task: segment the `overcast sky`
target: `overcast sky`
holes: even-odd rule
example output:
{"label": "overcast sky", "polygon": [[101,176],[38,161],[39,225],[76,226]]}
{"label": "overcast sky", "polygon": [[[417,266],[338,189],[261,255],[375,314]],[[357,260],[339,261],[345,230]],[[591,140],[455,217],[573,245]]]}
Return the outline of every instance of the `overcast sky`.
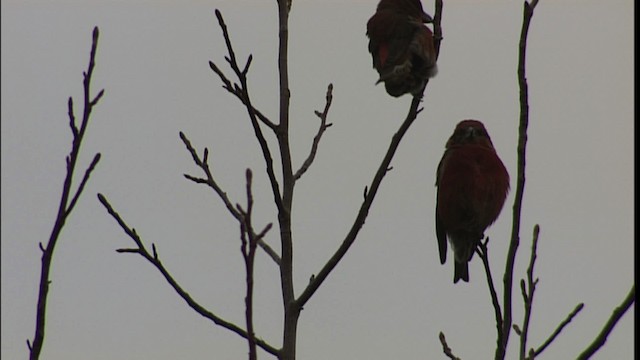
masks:
{"label": "overcast sky", "polygon": [[[92,115],[77,173],[81,174],[97,151],[103,156],[58,242],[53,263],[43,359],[245,359],[246,341],[194,313],[172,290],[158,271],[138,255],[115,253],[115,249],[134,245],[96,199],[102,192],[148,245],[155,243],[163,263],[198,302],[225,319],[244,325],[244,276],[238,225],[211,190],[186,180],[182,174],[201,175],[177,135],[182,130],[197,148],[209,147],[213,174],[234,202],[244,203],[244,170],[254,169],[255,224],[277,221],[260,150],[243,107],[223,89],[208,65],[210,59],[226,69],[224,42],[213,11],[221,9],[240,60],[253,53],[249,84],[254,104],[272,119],[277,118],[277,12],[275,1],[84,1],[2,0],[1,217],[2,359],[27,359],[26,339],[33,339],[41,254],[37,243],[47,241],[54,222],[65,173],[65,158],[72,144],[67,115],[68,96],[81,104],[82,74],[88,63],[92,27],[101,30],[92,91],[104,88],[106,93]],[[445,1],[439,75],[429,84],[423,110],[403,140],[355,245],[305,307],[299,322],[298,351],[299,359],[444,359],[437,334],[443,330],[454,353],[465,359],[492,359],[495,348],[495,320],[481,263],[475,256],[470,266],[471,283],[452,284],[453,264],[440,265],[434,226],[436,167],[456,123],[469,117],[483,121],[512,178],[512,191],[497,222],[488,230],[492,268],[499,292],[510,232],[516,173],[517,126],[519,111],[516,72],[522,1]],[[541,0],[531,25],[527,63],[531,110],[521,240],[514,284],[514,322],[521,324],[523,310],[517,281],[525,275],[534,224],[541,226],[536,273],[538,278],[529,345],[538,347],[580,301],[586,306],[543,355],[547,359],[573,359],[591,342],[634,283],[633,150],[633,0]],[[367,186],[408,109],[411,97],[392,98],[374,81],[364,24],[374,12],[377,0],[327,1],[294,0],[290,23],[291,142],[295,169],[304,161],[319,122],[312,112],[323,108],[327,84],[334,83],[334,101],[328,118],[334,125],[325,133],[313,166],[297,184],[294,200],[295,288],[297,295],[333,253],[353,223]],[[257,254],[255,314],[256,334],[277,347],[281,347],[281,303],[277,268],[264,253]],[[633,306],[594,359],[633,359],[634,350]],[[508,353],[514,359],[519,345],[513,333]],[[275,230],[265,240],[280,249]],[[423,5],[433,15],[433,1]]]}

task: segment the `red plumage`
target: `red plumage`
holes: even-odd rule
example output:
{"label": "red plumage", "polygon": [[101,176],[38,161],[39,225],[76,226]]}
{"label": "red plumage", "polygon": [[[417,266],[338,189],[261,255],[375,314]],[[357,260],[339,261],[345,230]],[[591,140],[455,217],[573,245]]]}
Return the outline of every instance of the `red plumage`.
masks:
{"label": "red plumage", "polygon": [[424,12],[420,0],[381,0],[377,7],[377,11],[369,20],[367,24],[367,35],[369,39],[369,51],[372,56],[373,66],[381,76],[376,83],[384,82],[386,91],[392,96],[397,97],[410,92],[414,97],[422,92],[428,78],[435,76],[437,69],[434,43],[432,31],[423,24],[432,22],[432,18]]}
{"label": "red plumage", "polygon": [[454,275],[454,283],[461,279],[465,282],[469,282],[468,265],[478,244],[484,237],[484,230],[495,221],[500,213],[509,190],[509,175],[504,165],[496,153],[488,133],[481,122],[474,120],[464,120],[457,125],[453,134],[447,142],[445,152],[438,166],[437,175],[436,231],[441,263],[445,264],[447,252],[447,237],[453,249],[455,262]]}

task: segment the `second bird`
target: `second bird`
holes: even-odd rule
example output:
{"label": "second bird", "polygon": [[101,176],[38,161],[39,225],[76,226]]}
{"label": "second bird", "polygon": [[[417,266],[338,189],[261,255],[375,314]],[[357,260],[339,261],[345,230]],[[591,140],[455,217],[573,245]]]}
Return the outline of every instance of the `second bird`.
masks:
{"label": "second bird", "polygon": [[424,12],[420,0],[380,0],[376,12],[369,20],[367,24],[367,35],[369,39],[369,51],[372,56],[373,66],[381,76],[376,83],[384,82],[387,93],[392,96],[398,97],[407,93],[417,96],[422,93],[427,79],[436,75],[437,71],[435,51],[433,35],[430,29],[423,24],[433,22],[431,16]]}
{"label": "second bird", "polygon": [[464,120],[457,124],[453,134],[446,143],[446,150],[438,166],[436,183],[437,189],[436,216],[436,231],[441,263],[445,264],[447,252],[447,237],[454,254],[454,284],[460,280],[469,281],[468,263],[472,257],[479,243],[483,239],[485,229],[495,221],[500,213],[509,190],[509,174],[497,154],[487,131],[482,123],[476,120]]}

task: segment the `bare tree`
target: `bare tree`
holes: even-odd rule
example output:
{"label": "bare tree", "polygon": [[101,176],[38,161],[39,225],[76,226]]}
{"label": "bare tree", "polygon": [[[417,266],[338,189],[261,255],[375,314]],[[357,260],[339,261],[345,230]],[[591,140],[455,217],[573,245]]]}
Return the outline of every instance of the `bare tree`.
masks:
{"label": "bare tree", "polygon": [[[246,299],[246,329],[225,320],[203,307],[180,286],[161,262],[154,244],[150,253],[135,229],[128,226],[104,195],[98,194],[99,200],[134,242],[136,247],[117,250],[123,253],[136,253],[142,256],[156,267],[175,290],[195,311],[223,327],[247,339],[250,359],[256,359],[256,346],[280,359],[295,359],[298,321],[301,310],[333,270],[356,240],[375,198],[381,182],[390,168],[391,162],[402,139],[422,109],[419,106],[423,95],[414,97],[404,121],[393,136],[388,149],[369,186],[365,188],[363,201],[352,225],[341,245],[314,276],[300,294],[296,295],[293,288],[293,236],[291,228],[291,213],[295,184],[306,172],[313,163],[322,136],[332,124],[327,122],[332,100],[333,85],[329,84],[327,88],[325,108],[315,112],[321,122],[311,145],[311,149],[304,162],[294,171],[289,143],[289,117],[290,95],[288,73],[288,19],[291,1],[278,0],[279,24],[279,47],[278,62],[280,93],[279,121],[271,120],[253,105],[248,88],[247,76],[253,58],[250,54],[242,66],[235,54],[228,30],[221,13],[216,9],[216,14],[228,52],[225,58],[236,80],[231,79],[215,62],[210,62],[210,67],[219,77],[225,89],[244,105],[262,153],[276,209],[282,253],[278,254],[262,239],[272,224],[265,225],[260,232],[255,232],[251,217],[252,200],[251,171],[247,168],[247,204],[245,209],[234,203],[216,181],[208,162],[208,149],[204,148],[201,156],[184,133],[179,135],[196,164],[203,172],[201,177],[185,174],[186,178],[196,183],[208,186],[218,195],[230,213],[239,223],[241,230],[242,253],[245,263],[247,288]],[[253,258],[258,245],[279,265],[283,308],[284,312],[282,345],[278,347],[269,344],[254,334],[252,323],[252,308]],[[269,147],[264,131],[270,131],[277,141],[281,173],[279,178],[275,172],[273,150]],[[434,25],[437,54],[442,36],[441,25],[442,0],[437,0]]]}
{"label": "bare tree", "polygon": [[[245,266],[246,291],[245,302],[245,327],[232,323],[204,307],[196,300],[176,281],[160,259],[156,246],[152,242],[150,251],[136,230],[128,225],[103,194],[98,194],[99,200],[134,243],[135,247],[118,249],[119,253],[133,253],[141,256],[157,268],[180,297],[196,312],[218,325],[246,339],[249,359],[256,359],[258,348],[282,360],[295,360],[298,319],[303,308],[324,282],[354,243],[367,217],[383,179],[389,170],[396,151],[404,136],[420,112],[421,95],[414,97],[404,121],[392,138],[387,151],[369,185],[364,190],[364,198],[349,230],[340,245],[299,294],[294,293],[293,280],[293,252],[294,236],[291,225],[292,204],[296,182],[304,176],[313,163],[323,136],[331,124],[328,119],[333,97],[333,84],[328,84],[324,109],[315,112],[320,122],[317,133],[312,141],[310,151],[300,166],[294,166],[289,141],[289,119],[290,96],[288,72],[288,20],[291,0],[278,0],[279,36],[278,68],[279,74],[279,115],[277,120],[271,119],[254,105],[249,90],[248,75],[253,59],[251,54],[245,60],[237,59],[228,29],[220,11],[215,12],[227,50],[225,58],[230,72],[212,60],[208,65],[219,78],[225,90],[242,103],[260,148],[276,210],[281,253],[277,253],[264,239],[274,223],[256,225],[252,216],[253,203],[252,170],[246,169],[246,205],[242,206],[232,200],[217,181],[214,173],[209,164],[209,150],[205,147],[199,151],[183,132],[179,136],[202,175],[184,174],[185,178],[197,184],[204,185],[214,191],[240,227],[241,251]],[[514,264],[520,239],[520,221],[524,187],[528,116],[528,94],[525,67],[527,34],[537,1],[524,2],[524,17],[519,47],[518,77],[520,88],[520,107],[517,181],[514,205],[512,234],[503,278],[504,290],[501,301],[498,296],[489,265],[488,238],[480,244],[477,250],[485,268],[490,296],[495,312],[497,337],[495,359],[505,359],[512,327],[520,338],[519,359],[533,359],[545,350],[557,337],[562,330],[584,306],[580,303],[559,325],[546,341],[536,348],[528,346],[528,335],[537,281],[534,272],[540,228],[534,227],[531,253],[526,278],[519,281],[525,309],[525,316],[521,325],[515,325],[512,316]],[[256,334],[253,325],[253,286],[254,258],[259,246],[279,268],[283,314],[282,344],[271,345]],[[603,344],[606,336],[633,301],[634,287],[630,299],[626,300],[589,349],[585,350],[585,359]],[[443,0],[435,0],[434,35],[438,55],[442,38],[442,24]],[[440,338],[444,355],[451,359],[458,359],[442,332]],[[277,150],[273,149],[267,140],[271,136],[276,139]],[[282,173],[275,174],[278,167]]]}
{"label": "bare tree", "polygon": [[95,67],[95,58],[99,34],[99,30],[96,26],[93,31],[89,65],[87,70],[83,75],[84,99],[82,117],[79,128],[74,114],[73,99],[69,97],[68,106],[69,125],[73,136],[72,147],[66,158],[66,174],[59,206],[52,231],[46,246],[39,242],[39,246],[42,253],[42,263],[36,315],[36,327],[33,342],[27,340],[31,360],[39,359],[44,342],[45,334],[46,309],[50,283],[50,273],[55,247],[65,224],[76,204],[92,172],[100,160],[100,153],[95,154],[90,164],[87,168],[81,181],[73,196],[71,190],[75,169],[80,152],[80,148],[87,128],[92,110],[104,94],[104,90],[99,91],[95,97],[91,96],[90,88],[93,71]]}
{"label": "bare tree", "polygon": [[[294,235],[291,228],[292,204],[296,182],[303,177],[314,162],[322,137],[332,124],[327,121],[333,98],[333,84],[328,85],[323,110],[314,111],[319,120],[319,126],[305,160],[296,168],[293,163],[289,143],[288,23],[291,0],[278,0],[279,18],[279,52],[278,61],[280,92],[278,121],[273,121],[252,104],[247,77],[253,58],[250,54],[242,66],[235,54],[228,29],[220,12],[215,12],[228,52],[225,59],[231,71],[231,77],[213,61],[209,63],[212,70],[220,79],[225,89],[245,106],[248,118],[260,147],[276,209],[281,245],[280,255],[264,240],[274,223],[255,225],[253,218],[253,172],[248,168],[245,173],[246,191],[246,202],[244,206],[233,201],[218,183],[210,166],[208,148],[204,148],[201,155],[183,132],[179,137],[202,174],[198,176],[184,174],[185,178],[194,183],[204,185],[215,192],[239,226],[242,258],[244,262],[246,287],[244,327],[232,323],[200,305],[174,278],[161,261],[154,243],[149,250],[135,229],[126,224],[104,195],[98,194],[99,200],[134,243],[134,247],[117,249],[121,253],[132,253],[140,255],[155,267],[175,291],[195,311],[216,324],[246,339],[249,359],[258,359],[258,348],[280,359],[295,359],[296,351],[298,318],[303,308],[324,282],[354,243],[367,217],[383,179],[391,167],[391,162],[404,136],[420,112],[421,95],[414,97],[404,121],[392,137],[390,145],[370,183],[364,190],[364,197],[353,223],[340,245],[299,294],[295,293],[293,287],[293,251]],[[528,32],[538,0],[524,1],[524,14],[519,46],[518,79],[520,90],[520,107],[517,180],[510,245],[503,277],[504,289],[501,302],[497,292],[489,264],[489,237],[479,244],[477,251],[485,269],[491,302],[494,308],[497,334],[495,359],[505,359],[512,328],[519,337],[519,358],[532,360],[541,354],[584,307],[582,303],[577,304],[542,344],[532,348],[528,343],[529,328],[533,314],[533,300],[539,280],[534,273],[541,228],[537,225],[533,229],[531,252],[525,277],[519,281],[524,310],[524,317],[521,324],[515,324],[512,317],[514,266],[520,239],[520,222],[525,180],[526,147],[529,118],[528,89],[525,64]],[[105,93],[103,89],[94,97],[90,90],[99,34],[97,26],[93,31],[93,38],[88,69],[83,75],[84,105],[80,125],[76,121],[72,97],[68,103],[69,124],[73,136],[72,147],[66,159],[67,170],[58,211],[49,240],[46,245],[40,244],[42,263],[34,339],[27,341],[31,359],[39,359],[45,339],[46,309],[54,250],[63,228],[100,159],[100,153],[95,154],[75,191],[71,189],[81,146],[93,108]],[[255,257],[260,247],[279,268],[283,309],[284,313],[282,343],[278,347],[268,343],[255,334],[253,322],[253,293]],[[602,347],[618,322],[635,301],[635,284],[591,343],[578,355],[577,359],[588,359]],[[435,0],[434,33],[438,55],[442,38],[441,24],[443,5],[442,0]],[[445,356],[450,359],[460,359],[448,344],[445,335],[441,332],[439,337]],[[275,137],[278,148],[275,152],[266,140],[269,135]],[[280,166],[282,173],[277,175],[275,169]]]}

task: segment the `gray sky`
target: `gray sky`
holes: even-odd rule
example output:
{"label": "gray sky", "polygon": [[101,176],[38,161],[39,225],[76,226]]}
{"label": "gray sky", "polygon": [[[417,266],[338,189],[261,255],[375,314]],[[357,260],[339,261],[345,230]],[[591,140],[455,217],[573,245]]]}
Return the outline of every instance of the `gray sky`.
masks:
{"label": "gray sky", "polygon": [[[81,81],[88,62],[92,27],[99,25],[100,36],[93,90],[105,89],[105,95],[94,111],[82,151],[80,175],[96,151],[103,157],[62,234],[54,258],[43,359],[236,359],[246,357],[246,341],[198,316],[172,290],[157,271],[139,256],[115,253],[115,249],[134,245],[99,203],[95,193],[102,192],[149,246],[154,242],[165,265],[197,301],[224,318],[243,325],[244,277],[238,226],[212,191],[183,179],[182,174],[200,175],[177,135],[182,130],[198,148],[208,147],[214,174],[234,202],[244,203],[244,169],[254,169],[256,224],[277,221],[261,155],[243,107],[223,90],[207,63],[210,59],[226,69],[224,44],[213,9],[223,12],[239,57],[254,56],[249,79],[253,102],[268,116],[277,118],[277,22],[275,1],[129,1],[2,1],[2,264],[2,359],[27,358],[26,339],[33,337],[41,254],[37,243],[47,241],[57,209],[71,138],[66,111],[68,95],[81,104]],[[488,231],[493,271],[499,290],[509,235],[516,173],[516,139],[519,110],[516,73],[517,45],[522,19],[522,1],[446,1],[443,19],[444,37],[437,76],[429,85],[422,112],[402,142],[357,242],[304,309],[299,324],[298,354],[300,359],[408,359],[443,358],[437,332],[443,331],[456,354],[465,359],[491,359],[495,345],[494,316],[480,260],[472,260],[470,284],[452,284],[453,263],[439,264],[434,226],[435,172],[446,141],[458,121],[471,117],[483,121],[512,177],[512,189],[499,220]],[[536,273],[539,278],[529,343],[537,348],[580,301],[586,306],[545,353],[547,359],[572,359],[590,343],[633,284],[633,1],[541,0],[531,26],[527,62],[531,112],[523,218],[516,280],[525,275],[533,225],[541,224]],[[295,168],[305,159],[319,122],[312,112],[323,107],[327,83],[334,83],[334,101],[328,120],[334,124],[324,136],[314,165],[298,183],[294,199],[295,287],[298,294],[340,244],[356,216],[364,187],[368,185],[410,103],[410,97],[390,98],[379,85],[367,49],[365,26],[378,1],[295,1],[290,18],[291,139]],[[256,258],[256,334],[279,348],[281,341],[281,305],[278,276],[274,264],[262,253]],[[633,308],[619,324],[595,359],[632,359],[634,346]],[[514,282],[514,320],[522,323],[522,300]],[[508,354],[515,358],[519,340],[513,333]],[[274,231],[266,240],[279,249]],[[433,13],[433,2],[425,2],[426,11]]]}

